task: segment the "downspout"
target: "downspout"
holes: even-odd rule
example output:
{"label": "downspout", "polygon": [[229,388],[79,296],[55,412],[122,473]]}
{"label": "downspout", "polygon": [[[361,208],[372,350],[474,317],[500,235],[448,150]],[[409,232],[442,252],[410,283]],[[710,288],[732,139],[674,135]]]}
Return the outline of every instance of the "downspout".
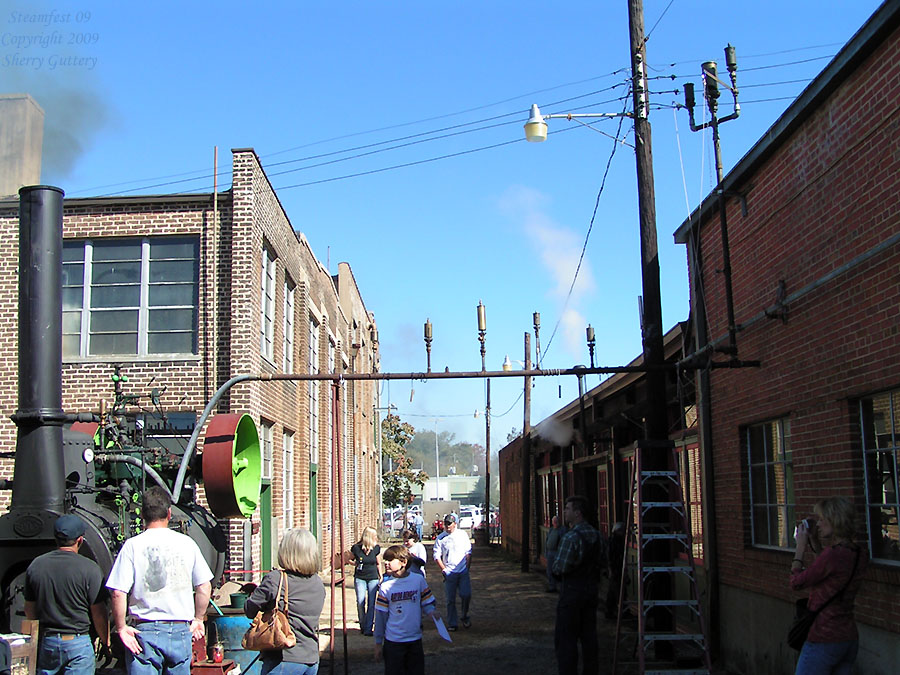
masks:
{"label": "downspout", "polygon": [[[699,425],[699,440],[702,457],[702,513],[704,540],[703,550],[707,579],[708,621],[711,656],[715,660],[719,651],[720,635],[720,606],[714,466],[714,456],[712,438],[710,369],[703,368],[696,371],[697,401]],[[691,303],[694,328],[694,350],[697,351],[708,344],[708,335],[704,287],[702,279],[702,257],[700,249],[700,234],[698,229],[692,229],[688,241],[688,251],[691,273]]]}

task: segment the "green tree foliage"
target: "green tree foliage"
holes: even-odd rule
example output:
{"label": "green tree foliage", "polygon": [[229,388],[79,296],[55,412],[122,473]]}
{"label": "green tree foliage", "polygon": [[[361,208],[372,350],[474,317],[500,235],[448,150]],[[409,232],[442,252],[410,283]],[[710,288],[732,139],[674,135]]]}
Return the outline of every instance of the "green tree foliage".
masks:
{"label": "green tree foliage", "polygon": [[422,470],[413,469],[413,463],[407,452],[407,448],[415,433],[415,429],[409,424],[401,421],[398,415],[389,414],[381,423],[382,442],[382,453],[390,460],[389,465],[392,469],[383,474],[383,483],[382,492],[384,505],[391,508],[411,504],[413,496],[412,486],[416,484],[421,490],[429,476]]}

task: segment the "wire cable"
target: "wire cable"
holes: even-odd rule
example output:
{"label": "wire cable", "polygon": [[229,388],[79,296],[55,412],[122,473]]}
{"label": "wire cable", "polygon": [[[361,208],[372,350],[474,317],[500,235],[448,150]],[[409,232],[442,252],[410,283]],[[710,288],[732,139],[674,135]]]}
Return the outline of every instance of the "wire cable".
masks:
{"label": "wire cable", "polygon": [[620,116],[615,140],[601,181],[601,185],[597,195],[591,219],[585,237],[583,246],[575,272],[561,312],[548,341],[543,351],[542,358],[545,358],[548,353],[569,303],[581,268],[600,202],[613,159],[619,146],[619,139],[627,108],[627,96],[626,103]]}

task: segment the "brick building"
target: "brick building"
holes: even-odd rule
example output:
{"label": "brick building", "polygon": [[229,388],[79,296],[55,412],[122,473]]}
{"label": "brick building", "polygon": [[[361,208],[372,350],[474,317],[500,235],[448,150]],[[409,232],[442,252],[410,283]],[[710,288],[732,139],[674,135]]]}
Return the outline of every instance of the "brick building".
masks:
{"label": "brick building", "polygon": [[[544,544],[552,516],[562,514],[566,496],[577,494],[585,495],[596,509],[592,519],[603,533],[608,534],[614,522],[626,522],[631,489],[630,479],[636,441],[643,438],[643,422],[647,409],[646,377],[640,372],[621,372],[610,377],[535,426],[527,441],[531,462],[528,480],[523,480],[526,441],[521,435],[500,451],[501,505],[504,549],[521,556],[523,541],[523,483],[527,493],[529,560],[545,565]],[[702,548],[702,520],[700,516],[700,464],[692,378],[673,367],[666,375],[668,429],[684,479],[685,501],[691,505],[698,558]],[[667,363],[673,365],[683,357],[685,335],[682,324],[678,324],[664,335],[664,354]],[[633,368],[641,368],[643,356],[627,365]]]}
{"label": "brick building", "polygon": [[[375,372],[380,369],[375,316],[367,310],[349,265],[341,262],[334,276],[317,260],[303,234],[294,230],[253,149],[234,149],[232,189],[214,194],[68,199],[64,201],[63,406],[67,411],[96,411],[101,401],[111,399],[113,363],[120,365],[135,393],[149,393],[150,384],[160,390],[159,405],[189,433],[200,413],[220,385],[238,374]],[[379,462],[376,439],[377,388],[369,381],[341,382],[340,409],[333,407],[330,381],[254,381],[238,384],[223,399],[217,411],[249,413],[257,424],[263,451],[263,496],[252,520],[227,522],[230,540],[227,570],[269,570],[282,530],[294,526],[308,527],[318,536],[326,562],[331,552],[330,536],[338,514],[332,458],[333,430],[339,431],[345,547],[366,525],[379,522]],[[0,446],[15,448],[16,429],[9,416],[16,408],[16,341],[18,200],[0,200],[0,319],[0,367],[4,384],[0,392]],[[11,478],[12,459],[2,459],[0,473]]]}
{"label": "brick building", "polygon": [[[860,630],[859,670],[866,673],[896,672],[900,627],[897,465],[900,449],[900,201],[900,2],[890,0],[881,7],[724,180],[739,358],[762,361],[759,369],[711,370],[706,384],[698,379],[702,438],[712,460],[704,510],[717,542],[711,560],[718,598],[711,610],[725,664],[739,673],[793,673],[795,655],[784,642],[794,607],[788,579],[794,548],[794,526],[822,496],[845,495],[857,506],[860,540],[873,558],[855,607]],[[728,334],[718,202],[712,193],[676,231],[676,241],[687,245],[691,286],[693,330],[698,346],[726,343]]]}

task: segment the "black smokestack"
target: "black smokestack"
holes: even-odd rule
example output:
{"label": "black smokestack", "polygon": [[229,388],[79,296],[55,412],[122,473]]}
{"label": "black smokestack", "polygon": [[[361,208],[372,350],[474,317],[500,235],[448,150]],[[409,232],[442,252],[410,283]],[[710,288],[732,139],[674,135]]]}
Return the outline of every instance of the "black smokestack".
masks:
{"label": "black smokestack", "polygon": [[18,428],[11,509],[45,509],[61,513],[63,509],[65,490],[62,432],[63,421],[61,372],[62,362],[61,318],[63,190],[48,186],[28,186],[20,189],[18,379],[19,395],[18,408],[13,418]]}

